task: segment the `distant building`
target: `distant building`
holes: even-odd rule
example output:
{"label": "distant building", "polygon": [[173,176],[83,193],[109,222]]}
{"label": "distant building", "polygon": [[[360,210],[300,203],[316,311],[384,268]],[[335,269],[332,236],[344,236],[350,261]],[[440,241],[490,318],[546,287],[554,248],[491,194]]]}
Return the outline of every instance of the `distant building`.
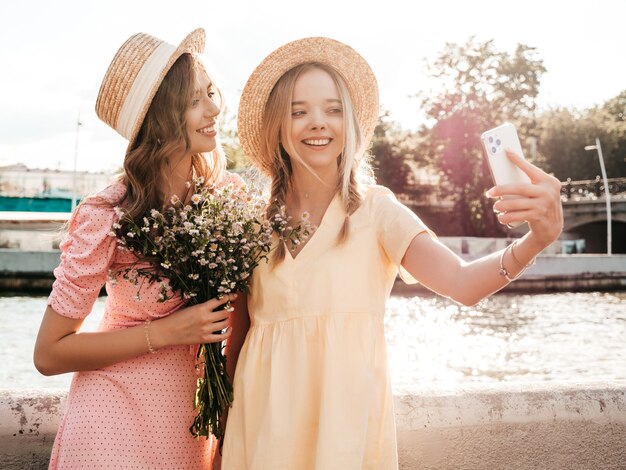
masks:
{"label": "distant building", "polygon": [[[0,166],[0,195],[15,197],[43,197],[66,198],[71,199],[74,182],[74,171],[69,171],[46,169],[32,169],[23,164]],[[101,172],[76,172],[76,195],[78,199],[97,192],[107,186],[113,178],[112,174]]]}

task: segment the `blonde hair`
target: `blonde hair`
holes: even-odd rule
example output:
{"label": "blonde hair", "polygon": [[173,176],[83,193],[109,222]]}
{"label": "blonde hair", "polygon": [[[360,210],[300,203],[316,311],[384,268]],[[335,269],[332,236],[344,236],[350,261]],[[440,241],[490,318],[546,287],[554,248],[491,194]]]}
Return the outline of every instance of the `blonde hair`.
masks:
{"label": "blonde hair", "polygon": [[[348,89],[342,76],[331,66],[314,61],[296,66],[284,74],[277,82],[271,92],[264,110],[262,151],[264,158],[271,160],[271,198],[267,213],[270,218],[284,207],[293,169],[289,158],[293,158],[314,174],[314,170],[304,162],[294,149],[289,132],[285,132],[287,142],[283,144],[280,139],[282,129],[291,127],[291,102],[296,81],[305,72],[315,68],[325,71],[333,79],[342,103],[344,124],[344,147],[338,158],[339,179],[337,188],[347,215],[336,241],[340,244],[346,240],[349,228],[349,217],[356,211],[363,201],[364,185],[373,182],[373,174],[365,153],[367,142],[363,141],[362,132],[355,114]],[[280,244],[273,256],[273,261],[277,263],[283,260],[285,255],[285,244]]]}
{"label": "blonde hair", "polygon": [[[164,183],[169,181],[167,170],[168,163],[190,149],[191,142],[186,130],[185,113],[195,93],[197,74],[203,73],[208,75],[201,61],[195,54],[185,53],[178,58],[164,78],[150,106],[133,146],[127,152],[124,160],[123,171],[118,177],[118,181],[126,186],[125,196],[116,204],[123,204],[132,219],[139,221],[151,208],[164,208],[170,202],[165,199],[170,188],[164,188]],[[219,180],[225,166],[225,155],[218,139],[216,148],[209,153],[209,162],[205,155],[200,153],[192,156],[192,167],[196,176],[203,176],[207,184]],[[223,100],[220,91],[216,88],[220,101],[220,111],[223,111]]]}

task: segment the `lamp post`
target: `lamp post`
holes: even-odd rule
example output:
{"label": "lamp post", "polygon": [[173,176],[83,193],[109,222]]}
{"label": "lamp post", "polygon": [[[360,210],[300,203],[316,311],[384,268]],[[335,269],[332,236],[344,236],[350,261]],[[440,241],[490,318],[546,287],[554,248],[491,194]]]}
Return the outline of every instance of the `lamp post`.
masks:
{"label": "lamp post", "polygon": [[607,254],[612,255],[612,226],[610,193],[608,185],[608,180],[606,172],[599,138],[595,138],[596,145],[585,146],[584,149],[588,151],[593,150],[597,150],[600,164],[604,187],[607,218]]}

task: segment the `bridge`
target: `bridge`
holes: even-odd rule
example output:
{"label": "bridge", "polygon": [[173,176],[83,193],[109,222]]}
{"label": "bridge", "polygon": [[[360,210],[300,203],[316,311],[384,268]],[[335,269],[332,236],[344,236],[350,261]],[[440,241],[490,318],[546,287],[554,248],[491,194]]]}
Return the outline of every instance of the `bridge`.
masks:
{"label": "bridge", "polygon": [[[607,253],[607,217],[604,185],[601,177],[591,180],[573,181],[569,179],[561,183],[561,195],[564,211],[564,229],[561,240],[570,240],[584,240],[584,247],[576,243],[576,248],[574,252],[595,253]],[[442,196],[437,189],[419,195],[419,188],[430,184],[421,182],[413,187],[414,191],[406,194],[399,194],[398,198],[405,204],[417,212],[428,223],[435,226],[437,221],[448,218],[454,202]],[[626,177],[607,179],[611,201],[612,229],[612,253],[626,253]],[[527,232],[527,225],[522,225],[516,229],[512,229],[510,233],[515,236],[520,236]]]}
{"label": "bridge", "polygon": [[[569,179],[562,183],[561,194],[564,211],[564,236],[586,240],[585,252],[606,252],[607,217],[605,191],[602,179],[598,176],[595,180],[573,181]],[[612,248],[614,253],[626,253],[626,178],[613,178],[607,180],[611,202],[612,232]]]}

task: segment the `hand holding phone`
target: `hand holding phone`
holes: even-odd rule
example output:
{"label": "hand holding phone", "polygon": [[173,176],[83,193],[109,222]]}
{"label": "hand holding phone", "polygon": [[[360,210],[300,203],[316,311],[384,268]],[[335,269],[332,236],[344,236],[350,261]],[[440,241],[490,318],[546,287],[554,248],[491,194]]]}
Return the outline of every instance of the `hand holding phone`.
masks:
{"label": "hand holding phone", "polygon": [[[527,183],[531,183],[530,179],[527,174],[518,167],[510,160],[506,154],[507,149],[524,158],[523,151],[515,127],[510,123],[505,123],[495,128],[488,130],[481,135],[481,142],[483,146],[492,177],[496,185]],[[522,223],[510,224],[511,227],[516,227]],[[516,196],[504,196],[504,198],[513,198]]]}

